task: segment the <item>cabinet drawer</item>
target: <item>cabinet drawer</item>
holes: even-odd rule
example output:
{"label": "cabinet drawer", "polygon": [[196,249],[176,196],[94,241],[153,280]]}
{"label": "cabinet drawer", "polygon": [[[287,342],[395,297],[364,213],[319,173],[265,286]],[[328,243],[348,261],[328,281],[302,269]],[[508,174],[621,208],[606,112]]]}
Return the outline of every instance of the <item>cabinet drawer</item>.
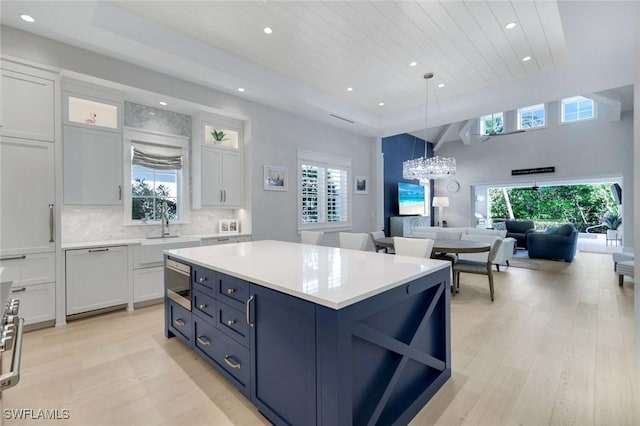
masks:
{"label": "cabinet drawer", "polygon": [[36,284],[46,283],[55,281],[55,253],[54,252],[44,253],[17,255],[9,255],[0,257],[0,266],[5,268],[2,277],[3,281],[13,281],[13,286],[26,286]]}
{"label": "cabinet drawer", "polygon": [[197,316],[194,316],[194,341],[195,347],[204,353],[209,359],[211,364],[219,368],[242,393],[248,396],[250,371],[250,357],[249,350],[227,337],[219,331],[211,324],[201,319]]}
{"label": "cabinet drawer", "polygon": [[215,289],[215,281],[216,275],[215,271],[199,267],[194,266],[193,269],[192,275],[194,283],[198,284],[213,290]]}
{"label": "cabinet drawer", "polygon": [[188,311],[181,306],[170,300],[168,304],[169,313],[170,327],[171,331],[178,333],[188,341],[191,341],[192,337],[191,332],[192,317],[191,312]]}
{"label": "cabinet drawer", "polygon": [[223,303],[218,303],[217,310],[216,321],[218,329],[244,346],[249,347],[250,326],[248,324],[246,320],[245,312],[231,307]]}
{"label": "cabinet drawer", "polygon": [[19,315],[25,319],[25,324],[28,325],[56,319],[55,318],[55,283],[38,284],[26,286],[16,285],[15,282],[12,286],[11,298],[19,299],[20,303]]}
{"label": "cabinet drawer", "polygon": [[249,283],[243,280],[234,277],[219,273],[218,275],[217,282],[218,299],[230,305],[239,309],[244,309],[244,306],[249,296]]}
{"label": "cabinet drawer", "polygon": [[197,311],[208,318],[212,320],[216,317],[216,312],[217,308],[215,299],[199,291],[194,290],[193,295],[193,302],[192,306],[194,311]]}

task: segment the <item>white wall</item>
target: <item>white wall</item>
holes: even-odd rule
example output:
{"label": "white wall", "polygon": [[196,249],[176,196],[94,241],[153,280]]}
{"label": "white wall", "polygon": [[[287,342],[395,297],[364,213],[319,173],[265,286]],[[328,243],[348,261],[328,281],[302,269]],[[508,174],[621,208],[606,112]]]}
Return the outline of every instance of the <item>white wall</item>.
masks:
{"label": "white wall", "polygon": [[[639,106],[634,109],[634,146],[633,157],[635,182],[640,182],[640,32],[637,32],[636,41],[636,75],[634,89],[634,105]],[[640,288],[636,277],[634,298],[635,304],[635,319],[636,353],[636,360],[640,361]],[[635,220],[634,247],[640,248],[640,184],[634,191],[634,214]],[[635,256],[635,262],[634,269],[640,272],[640,260]],[[640,24],[640,6],[637,11],[637,23]]]}
{"label": "white wall", "polygon": [[[436,153],[441,156],[454,156],[457,162],[457,174],[455,178],[462,186],[457,194],[446,193],[445,181],[436,182],[435,195],[449,195],[450,205],[445,211],[450,226],[470,226],[472,218],[470,210],[472,197],[469,185],[526,183],[531,184],[535,181],[539,184],[549,180],[555,180],[604,177],[609,178],[623,176],[623,218],[630,218],[625,222],[624,231],[625,245],[633,245],[634,190],[633,179],[633,113],[624,112],[620,121],[610,121],[604,118],[578,123],[559,125],[557,102],[548,103],[547,114],[548,124],[546,128],[508,136],[494,137],[486,142],[465,146],[460,142],[447,143]],[[537,167],[555,166],[556,173],[513,177],[510,170]],[[599,117],[607,116],[601,109]]]}
{"label": "white wall", "polygon": [[[65,69],[172,97],[186,100],[240,116],[249,117],[247,130],[245,134],[249,149],[245,151],[246,159],[246,174],[247,208],[238,212],[240,219],[246,221],[251,218],[250,228],[254,239],[275,239],[297,241],[297,213],[296,154],[298,148],[345,157],[352,158],[352,170],[355,175],[374,177],[375,140],[247,100],[92,52],[44,38],[9,27],[2,26],[2,53],[59,68]],[[375,187],[371,186],[368,195],[353,195],[353,232],[363,232],[372,230],[372,213],[375,209]],[[289,192],[264,191],[262,181],[264,164],[289,168]],[[217,228],[217,222],[212,224],[212,231]],[[375,179],[371,179],[370,184],[375,185]]]}

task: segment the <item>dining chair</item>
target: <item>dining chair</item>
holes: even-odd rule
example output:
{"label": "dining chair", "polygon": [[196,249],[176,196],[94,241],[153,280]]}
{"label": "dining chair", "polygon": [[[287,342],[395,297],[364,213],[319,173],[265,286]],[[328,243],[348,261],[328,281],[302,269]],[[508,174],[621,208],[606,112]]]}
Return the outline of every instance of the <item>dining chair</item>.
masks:
{"label": "dining chair", "polygon": [[430,258],[434,244],[434,240],[430,239],[414,238],[394,237],[394,246],[396,255],[413,256],[413,257]]}
{"label": "dining chair", "polygon": [[500,249],[502,242],[502,238],[496,238],[491,244],[491,248],[485,261],[458,260],[452,267],[454,286],[454,296],[460,287],[460,273],[467,273],[488,275],[491,301],[494,302],[494,294],[493,271],[492,265]]}
{"label": "dining chair", "polygon": [[369,235],[365,233],[359,233],[339,232],[339,244],[340,248],[351,249],[355,250],[368,251],[373,251],[373,244],[371,240]]}
{"label": "dining chair", "polygon": [[387,249],[383,247],[377,247],[375,241],[376,239],[385,238],[385,234],[384,231],[374,231],[369,233],[371,240],[373,244],[374,248],[375,251],[378,252],[382,251],[386,253]]}
{"label": "dining chair", "polygon": [[319,245],[324,236],[324,232],[320,231],[301,231],[300,233],[301,239],[301,243],[304,244],[315,245]]}

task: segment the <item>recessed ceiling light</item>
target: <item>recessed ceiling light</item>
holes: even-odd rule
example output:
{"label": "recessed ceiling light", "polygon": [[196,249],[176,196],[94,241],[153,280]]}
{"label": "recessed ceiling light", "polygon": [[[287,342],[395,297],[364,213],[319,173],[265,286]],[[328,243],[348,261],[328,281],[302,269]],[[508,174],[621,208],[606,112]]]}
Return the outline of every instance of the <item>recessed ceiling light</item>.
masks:
{"label": "recessed ceiling light", "polygon": [[516,27],[517,25],[517,23],[515,22],[510,22],[505,25],[505,29],[512,29]]}
{"label": "recessed ceiling light", "polygon": [[409,66],[412,67],[413,67],[417,66],[417,62],[415,61],[411,61],[413,62],[410,62]]}
{"label": "recessed ceiling light", "polygon": [[35,22],[35,20],[32,16],[25,14],[21,14],[19,15],[22,20],[26,22],[33,23]]}
{"label": "recessed ceiling light", "polygon": [[522,58],[522,61],[525,62],[529,61],[533,58],[530,56],[526,56]]}
{"label": "recessed ceiling light", "polygon": [[385,105],[384,102],[380,102],[379,101],[378,106],[384,106]]}
{"label": "recessed ceiling light", "polygon": [[272,29],[269,27],[265,27],[264,30],[263,30],[265,34],[272,34]]}
{"label": "recessed ceiling light", "polygon": [[445,84],[443,83],[439,83],[437,87],[441,88],[445,87]]}
{"label": "recessed ceiling light", "polygon": [[354,90],[353,89],[352,87],[348,87],[346,90],[350,92]]}
{"label": "recessed ceiling light", "polygon": [[244,92],[246,90],[242,87],[239,87],[237,90],[240,92]]}
{"label": "recessed ceiling light", "polygon": [[159,104],[163,106],[167,106],[168,104],[168,103],[164,101],[160,101]]}

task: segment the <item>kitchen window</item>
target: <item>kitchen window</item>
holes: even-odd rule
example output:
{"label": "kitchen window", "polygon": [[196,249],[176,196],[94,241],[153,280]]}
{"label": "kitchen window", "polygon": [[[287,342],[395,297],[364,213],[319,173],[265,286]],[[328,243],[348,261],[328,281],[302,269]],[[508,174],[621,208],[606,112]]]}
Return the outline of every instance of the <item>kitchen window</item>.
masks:
{"label": "kitchen window", "polygon": [[129,182],[125,187],[125,222],[132,224],[146,224],[153,223],[158,224],[162,217],[162,210],[164,207],[166,216],[171,222],[185,222],[188,203],[188,191],[186,187],[184,170],[188,170],[188,138],[147,134],[146,132],[130,130],[125,132],[125,139],[128,156],[125,180]]}
{"label": "kitchen window", "polygon": [[351,159],[336,157],[300,150],[298,154],[298,193],[299,229],[337,228],[346,229],[351,228],[351,201],[349,187],[351,172]]}

